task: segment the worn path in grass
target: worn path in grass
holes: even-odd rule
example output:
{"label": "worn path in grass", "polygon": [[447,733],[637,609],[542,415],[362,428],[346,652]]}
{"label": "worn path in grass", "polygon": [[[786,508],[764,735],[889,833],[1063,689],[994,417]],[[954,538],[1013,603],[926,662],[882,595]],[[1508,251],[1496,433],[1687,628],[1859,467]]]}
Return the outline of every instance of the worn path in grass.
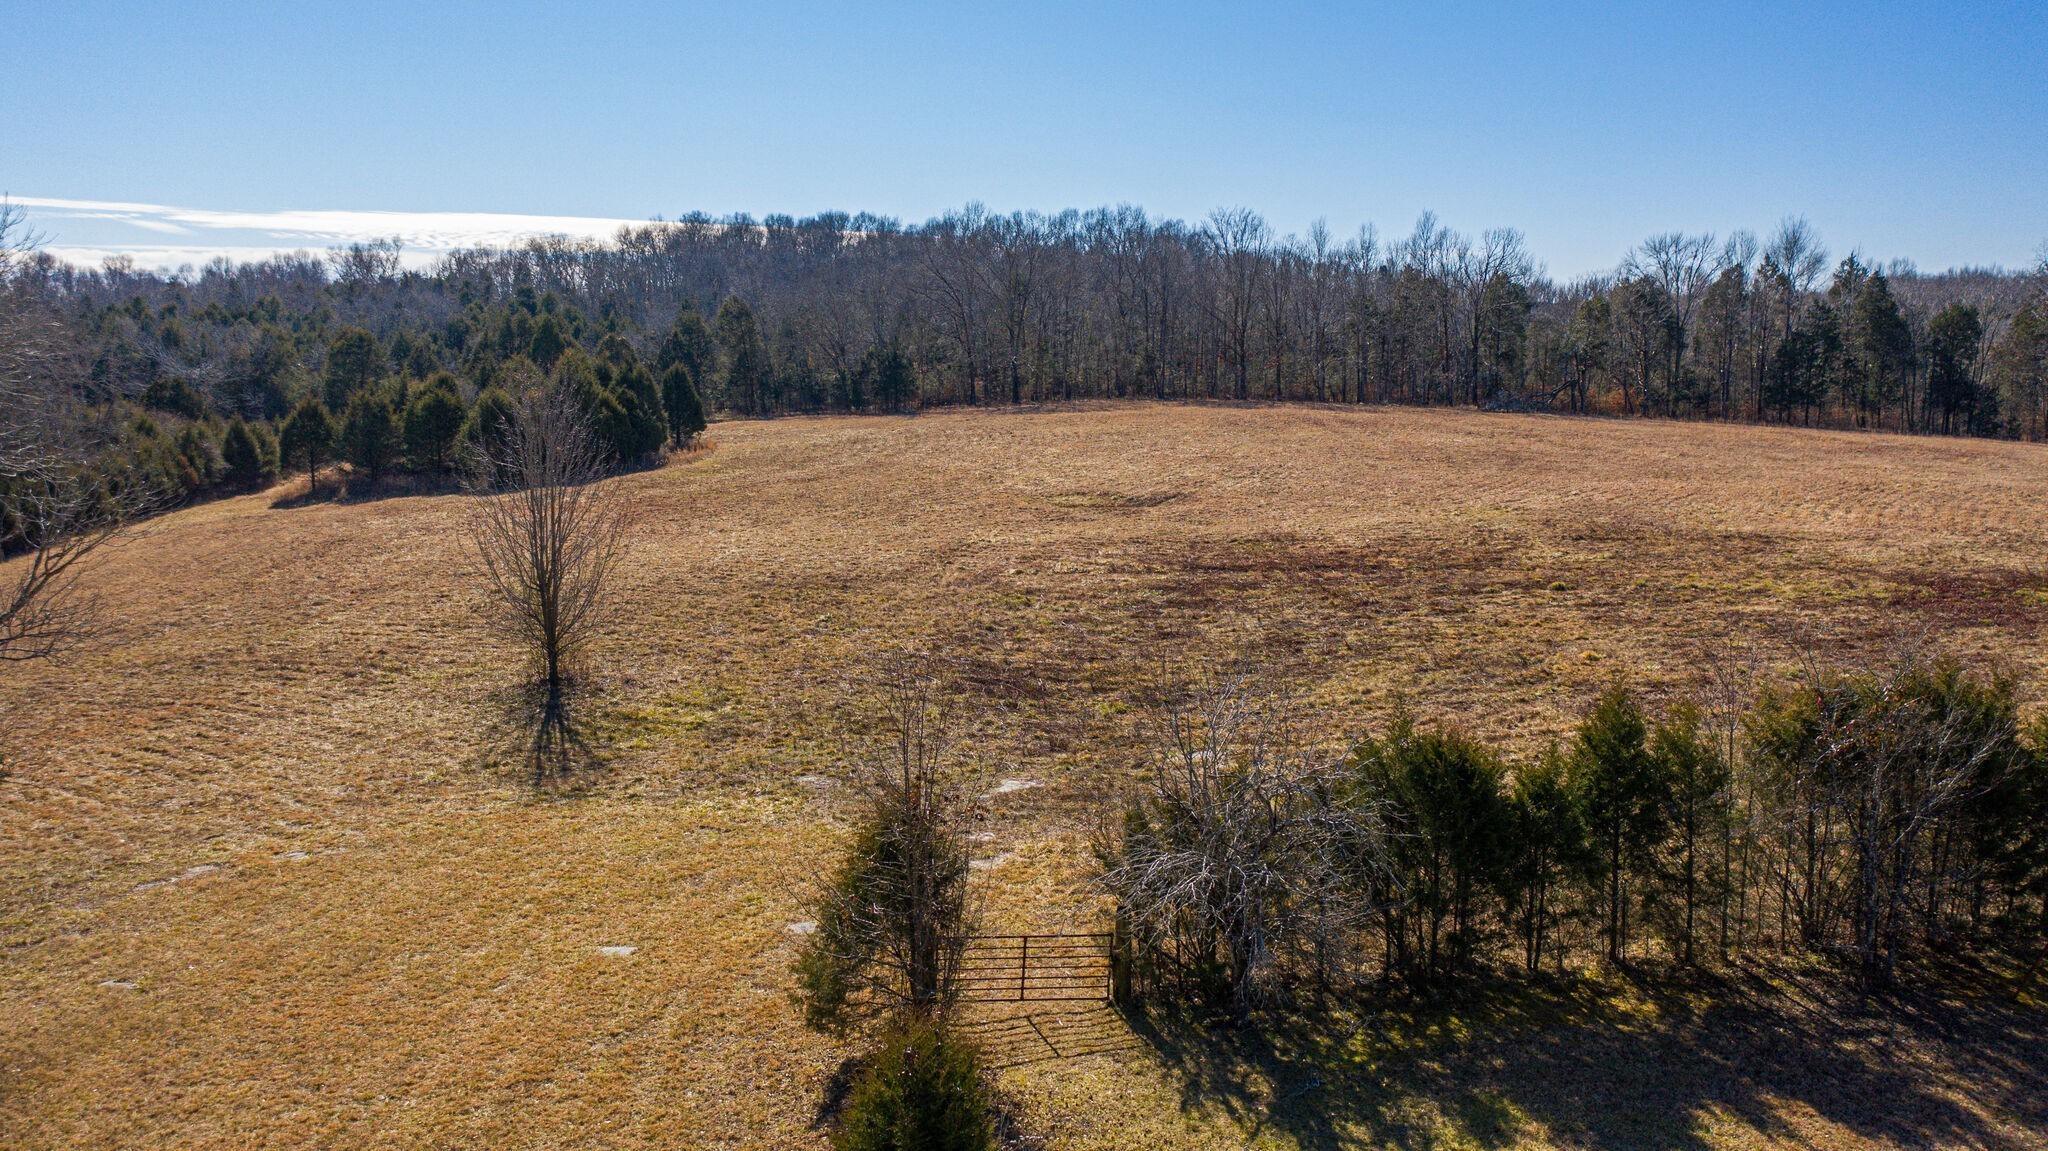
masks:
{"label": "worn path in grass", "polygon": [[[95,585],[123,627],[111,647],[65,664],[0,672],[0,948],[0,1144],[15,1146],[805,1145],[818,1088],[844,1051],[801,1030],[782,995],[803,890],[840,833],[847,754],[866,735],[865,677],[877,653],[918,641],[957,657],[964,686],[991,706],[968,735],[983,793],[1005,778],[1043,782],[980,803],[977,876],[996,927],[1072,927],[1084,910],[1073,890],[1091,821],[1136,768],[1133,710],[1142,687],[1184,667],[1248,658],[1286,669],[1335,739],[1383,719],[1395,699],[1529,751],[1563,730],[1592,693],[1623,671],[1655,697],[1703,685],[1711,660],[1750,649],[1765,668],[1874,648],[1905,629],[2038,677],[2048,580],[2048,455],[2031,446],[1747,428],[1419,411],[1134,406],[718,424],[715,450],[611,482],[635,523],[619,617],[594,653],[605,701],[586,716],[606,766],[566,787],[533,788],[495,732],[512,658],[486,631],[456,496],[293,506],[293,488],[189,509],[152,522],[108,556]],[[1024,1064],[1004,1074],[1060,1146],[1241,1146],[1240,1100],[1189,1092],[1187,1052],[1140,1038],[1098,1054]],[[1387,1085],[1389,1113],[1434,1115],[1433,1126],[1397,1128],[1353,1108],[1342,1129],[1264,1123],[1263,1141],[1414,1139],[1620,1145],[1585,1125],[1462,1118],[1426,1075]],[[1779,1140],[1882,1146],[1882,1131],[1783,1096],[1782,1104],[1698,1113],[1714,1145]],[[1960,1075],[1934,1020],[1891,1041],[1935,1083]],[[1692,1130],[1683,1101],[1664,1111],[1668,1130]],[[1526,1112],[1536,1087],[1503,1095]]]}

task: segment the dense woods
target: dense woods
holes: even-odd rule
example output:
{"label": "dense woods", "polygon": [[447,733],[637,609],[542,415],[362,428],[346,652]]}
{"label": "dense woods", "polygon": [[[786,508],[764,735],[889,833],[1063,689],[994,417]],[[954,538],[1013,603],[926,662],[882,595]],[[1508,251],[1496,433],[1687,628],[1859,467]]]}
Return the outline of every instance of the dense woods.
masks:
{"label": "dense woods", "polygon": [[[1253,211],[1219,211],[1200,223],[1153,219],[1135,207],[1003,216],[972,206],[916,226],[870,215],[712,219],[701,215],[624,230],[609,244],[539,239],[513,249],[458,251],[425,271],[404,269],[396,241],[159,276],[118,261],[77,269],[30,250],[16,218],[9,296],[47,319],[62,348],[38,368],[98,416],[100,439],[120,442],[166,485],[188,492],[265,482],[277,468],[348,462],[352,478],[448,470],[468,411],[526,361],[576,387],[615,459],[626,464],[696,433],[707,417],[1125,397],[1423,404],[1773,422],[1946,434],[2048,438],[2048,275],[1977,270],[1928,274],[1854,253],[1835,259],[1805,222],[1791,219],[1768,236],[1663,234],[1636,245],[1611,274],[1556,283],[1512,228],[1465,236],[1426,214],[1406,237],[1279,236]],[[271,440],[296,415],[288,446]]]}

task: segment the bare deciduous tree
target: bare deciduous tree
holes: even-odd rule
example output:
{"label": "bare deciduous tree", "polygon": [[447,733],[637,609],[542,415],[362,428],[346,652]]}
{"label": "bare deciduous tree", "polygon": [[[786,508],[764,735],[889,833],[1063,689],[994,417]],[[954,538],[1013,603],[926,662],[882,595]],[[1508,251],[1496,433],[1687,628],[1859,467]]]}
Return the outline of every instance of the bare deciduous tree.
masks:
{"label": "bare deciduous tree", "polygon": [[21,279],[36,257],[38,239],[19,208],[0,200],[0,544],[25,550],[0,583],[0,663],[56,657],[88,644],[102,635],[107,624],[94,599],[78,585],[87,560],[150,504],[150,493],[101,485],[77,460],[60,375],[65,357],[62,326]]}
{"label": "bare deciduous tree", "polygon": [[49,479],[33,478],[23,481],[0,474],[0,483],[14,480],[19,489],[0,492],[0,520],[19,531],[29,545],[29,553],[12,564],[11,578],[0,584],[0,663],[57,657],[90,644],[105,633],[106,619],[96,598],[79,585],[86,561],[127,526],[129,508],[89,486],[83,479],[67,475]]}
{"label": "bare deciduous tree", "polygon": [[1851,868],[1845,879],[1852,949],[1866,980],[1889,978],[1907,934],[1909,902],[1930,861],[1930,837],[2016,758],[2017,724],[1994,699],[1979,692],[1961,680],[1958,669],[1908,647],[1889,667],[1861,678],[1840,678],[1820,684],[1816,692],[1820,728],[1816,742],[1817,770],[1846,826]]}
{"label": "bare deciduous tree", "polygon": [[541,698],[535,746],[536,769],[545,769],[567,733],[567,693],[576,662],[602,624],[611,605],[609,582],[623,547],[625,518],[600,487],[608,464],[573,393],[532,378],[517,384],[514,415],[494,448],[478,451],[471,473],[472,509],[469,530],[494,601],[496,621],[531,657]]}

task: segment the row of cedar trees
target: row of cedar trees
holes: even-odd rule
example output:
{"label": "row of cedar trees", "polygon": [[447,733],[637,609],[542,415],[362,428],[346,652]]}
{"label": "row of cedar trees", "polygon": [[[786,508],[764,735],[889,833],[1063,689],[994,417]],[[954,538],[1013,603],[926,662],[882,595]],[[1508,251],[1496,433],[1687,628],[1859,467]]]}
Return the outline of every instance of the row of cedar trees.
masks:
{"label": "row of cedar trees", "polygon": [[633,467],[669,446],[686,447],[707,425],[694,380],[705,370],[709,338],[701,318],[686,312],[652,369],[623,338],[609,334],[587,352],[551,322],[539,324],[522,353],[494,362],[482,380],[467,380],[439,368],[409,379],[403,362],[393,371],[375,337],[361,328],[344,329],[332,340],[322,379],[276,419],[223,418],[200,391],[183,378],[160,376],[142,393],[139,411],[122,426],[108,454],[107,471],[153,490],[185,497],[265,487],[286,470],[316,476],[326,465],[347,463],[350,483],[370,486],[395,473],[449,477],[502,440],[520,390],[547,383],[576,395],[598,451],[611,467]]}
{"label": "row of cedar trees", "polygon": [[1129,807],[1121,829],[1101,847],[1104,889],[1116,897],[1138,974],[1156,990],[1249,1007],[1303,985],[1371,974],[1421,985],[1468,978],[1505,961],[1535,972],[1589,959],[1707,964],[1762,950],[1832,953],[1874,982],[1894,977],[1903,954],[2035,940],[2048,930],[2048,721],[2022,725],[2010,679],[1974,676],[1947,660],[1909,658],[1879,670],[1828,674],[1765,691],[1746,708],[1709,717],[1683,701],[1657,717],[1621,686],[1603,695],[1566,743],[1520,764],[1452,727],[1426,728],[1402,717],[1331,764],[1288,763],[1238,701],[1199,706],[1168,730],[1201,730],[1200,739],[1169,739],[1151,787]]}
{"label": "row of cedar trees", "polygon": [[364,345],[340,339],[352,327],[370,332],[378,371],[422,381],[441,369],[481,383],[514,355],[537,360],[535,342],[585,349],[618,335],[662,378],[679,314],[713,316],[691,380],[708,408],[743,415],[1115,397],[1449,404],[1877,427],[1923,432],[2048,437],[2048,274],[1966,270],[1935,274],[1829,255],[1803,221],[1789,221],[1768,237],[1663,234],[1636,246],[1612,273],[1561,283],[1550,281],[1512,228],[1462,236],[1428,215],[1403,239],[1277,236],[1255,212],[1224,210],[1197,224],[1154,219],[1134,208],[1003,216],[971,207],[910,228],[875,216],[690,218],[626,231],[606,245],[553,240],[452,254],[429,273],[403,271],[394,248],[364,244],[322,259],[302,255],[166,278],[120,266],[88,271],[44,259],[25,280],[69,323],[89,396],[133,399],[166,375],[187,382],[221,415],[277,418]]}

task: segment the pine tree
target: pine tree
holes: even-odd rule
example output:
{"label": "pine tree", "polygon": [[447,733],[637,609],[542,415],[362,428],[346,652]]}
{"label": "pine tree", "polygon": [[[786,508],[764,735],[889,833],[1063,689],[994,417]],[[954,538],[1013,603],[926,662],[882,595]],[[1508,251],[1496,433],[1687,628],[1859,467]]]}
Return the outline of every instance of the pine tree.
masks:
{"label": "pine tree", "polygon": [[1928,424],[1946,435],[1977,430],[1977,388],[1975,371],[1983,329],[1976,307],[1964,304],[1951,304],[1927,323],[1927,392]]}
{"label": "pine tree", "polygon": [[462,429],[461,442],[471,459],[480,463],[500,459],[509,434],[517,418],[517,410],[512,400],[502,388],[492,385],[481,392]]}
{"label": "pine tree", "polygon": [[563,354],[575,346],[575,340],[558,317],[551,312],[541,316],[534,325],[532,338],[526,352],[529,358],[545,371],[553,369]]}
{"label": "pine tree", "polygon": [[342,330],[329,345],[325,375],[326,402],[330,411],[343,411],[354,397],[371,386],[383,373],[384,358],[374,335],[359,327],[350,327]]}
{"label": "pine tree", "polygon": [[990,1151],[997,1146],[993,1128],[993,1108],[977,1050],[933,1021],[906,1017],[886,1030],[850,1093],[839,1129],[832,1138],[834,1151]]}
{"label": "pine tree", "polygon": [[190,420],[204,419],[207,414],[207,402],[193,386],[181,377],[159,376],[144,390],[141,403],[147,408],[180,416]]}
{"label": "pine tree", "polygon": [[368,483],[374,484],[384,476],[398,460],[403,446],[400,420],[389,393],[382,388],[358,393],[349,405],[343,431],[343,438],[351,464],[362,473]]}
{"label": "pine tree", "polygon": [[1998,388],[1995,398],[2003,410],[2010,413],[2010,430],[2015,433],[2048,438],[2048,299],[2029,302],[2015,314],[2006,332],[1993,347],[1992,372]]}
{"label": "pine tree", "polygon": [[1670,796],[1669,821],[1675,855],[1672,880],[1682,904],[1682,922],[1678,929],[1681,959],[1689,966],[1696,962],[1697,910],[1703,901],[1711,901],[1715,874],[1706,869],[1706,854],[1730,816],[1728,788],[1731,782],[1730,767],[1702,730],[1699,712],[1691,703],[1680,703],[1655,729],[1651,750],[1662,781]]}
{"label": "pine tree", "polygon": [[188,494],[194,494],[211,486],[219,480],[223,469],[222,452],[215,444],[205,427],[197,423],[188,423],[171,442],[181,485]]}
{"label": "pine tree", "polygon": [[428,473],[446,473],[452,466],[456,445],[463,428],[465,413],[453,376],[445,372],[434,374],[412,399],[405,412],[403,428],[407,461],[413,469]]}
{"label": "pine tree", "polygon": [[316,492],[319,469],[334,453],[339,431],[331,414],[317,396],[309,394],[294,409],[283,427],[280,443],[282,460],[286,466],[304,466],[309,478],[308,496]]}
{"label": "pine tree", "polygon": [[857,368],[855,394],[863,393],[883,410],[898,410],[915,398],[915,381],[908,358],[896,343],[870,345]]}
{"label": "pine tree", "polygon": [[600,373],[600,363],[578,349],[571,349],[558,361],[555,372],[555,386],[565,389],[577,398],[590,431],[605,456],[607,470],[622,459],[622,447],[632,439],[633,416],[609,386],[609,367]]}
{"label": "pine tree", "polygon": [[268,423],[257,422],[250,425],[251,433],[256,443],[258,456],[264,469],[261,484],[266,487],[276,482],[281,473],[281,451],[279,439]]}
{"label": "pine tree", "polygon": [[1509,808],[1511,859],[1506,871],[1510,910],[1521,931],[1526,968],[1533,973],[1541,967],[1547,940],[1560,917],[1558,889],[1569,876],[1585,871],[1585,844],[1581,813],[1571,790],[1564,756],[1554,744],[1537,762],[1516,772]]}
{"label": "pine tree", "polygon": [[625,414],[620,437],[613,445],[616,458],[623,462],[641,460],[659,450],[668,436],[662,396],[653,377],[629,343],[618,334],[610,334],[601,342],[598,351],[599,379],[611,392]]}
{"label": "pine tree", "polygon": [[1646,745],[1649,727],[1639,706],[1626,688],[1618,685],[1606,692],[1580,725],[1570,757],[1571,780],[1593,850],[1587,854],[1587,877],[1601,893],[1607,920],[1608,959],[1618,964],[1626,954],[1632,886],[1647,872],[1666,830],[1664,818],[1668,794],[1658,764]]}
{"label": "pine tree", "polygon": [[1351,755],[1363,794],[1384,805],[1395,833],[1388,846],[1400,894],[1391,929],[1400,963],[1414,976],[1427,980],[1470,959],[1479,941],[1481,897],[1500,885],[1509,829],[1502,788],[1506,768],[1490,748],[1449,728],[1424,732],[1404,714],[1397,716],[1384,741],[1365,741]]}
{"label": "pine tree", "polygon": [[667,416],[671,441],[678,448],[685,447],[707,427],[702,402],[690,370],[685,363],[679,361],[670,365],[663,374],[661,385],[665,412]]}
{"label": "pine tree", "polygon": [[772,367],[767,348],[751,308],[736,296],[727,298],[720,308],[715,323],[716,338],[723,358],[722,400],[725,405],[748,415],[766,415],[768,397],[772,384]]}
{"label": "pine tree", "polygon": [[656,368],[665,379],[669,370],[679,364],[686,369],[692,382],[704,381],[714,365],[716,352],[709,329],[694,305],[686,304],[678,313],[664,341],[657,357]]}
{"label": "pine tree", "polygon": [[228,427],[222,439],[221,454],[224,467],[223,481],[231,487],[246,490],[262,487],[275,480],[277,468],[276,460],[243,419],[237,417]]}
{"label": "pine tree", "polygon": [[1905,402],[1907,380],[1914,368],[1915,352],[1911,330],[1882,272],[1872,272],[1864,280],[1853,305],[1851,324],[1855,341],[1853,356],[1856,377],[1861,383],[1858,399],[1872,426],[1881,425],[1885,407]]}

